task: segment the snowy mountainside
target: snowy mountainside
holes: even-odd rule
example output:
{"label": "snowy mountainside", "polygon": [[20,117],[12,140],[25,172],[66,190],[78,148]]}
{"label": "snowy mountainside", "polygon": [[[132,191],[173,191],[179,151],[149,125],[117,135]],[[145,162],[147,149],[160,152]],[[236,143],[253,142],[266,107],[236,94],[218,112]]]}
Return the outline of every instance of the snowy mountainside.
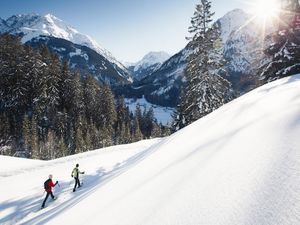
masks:
{"label": "snowy mountainside", "polygon": [[161,66],[166,60],[170,58],[170,56],[168,53],[161,51],[159,52],[151,52],[145,55],[141,60],[136,63],[130,64],[128,64],[128,67],[127,67],[132,74],[133,74],[135,79],[140,80],[150,75],[151,74]]}
{"label": "snowy mountainside", "polygon": [[22,36],[22,42],[25,43],[32,42],[33,38],[37,42],[40,38],[42,43],[44,38],[45,37],[62,39],[73,43],[78,45],[85,46],[93,50],[103,57],[112,64],[112,66],[123,72],[119,74],[128,82],[131,82],[132,80],[126,68],[118,61],[113,57],[111,53],[97,43],[97,42],[87,35],[82,34],[74,28],[66,24],[65,22],[50,14],[42,16],[35,14],[27,14],[25,15],[15,15],[8,18],[5,22],[7,26],[0,29],[0,33],[8,33]]}
{"label": "snowy mountainside", "polygon": [[129,98],[142,98],[143,95],[147,101],[153,104],[158,105],[165,107],[176,107],[178,97],[182,83],[183,75],[186,64],[187,59],[189,52],[188,48],[186,48],[176,54],[166,61],[156,70],[150,75],[146,77],[141,80],[137,80],[131,84],[118,88],[115,92],[119,95],[123,95]]}
{"label": "snowy mountainside", "polygon": [[0,18],[0,34],[1,32],[1,31],[5,31],[7,28],[6,21]]}
{"label": "snowy mountainside", "polygon": [[64,39],[57,38],[46,36],[39,36],[38,38],[34,38],[26,43],[36,48],[40,46],[46,45],[51,51],[56,53],[60,58],[60,59],[68,62],[71,69],[82,72],[80,74],[92,74],[100,83],[111,84],[109,85],[127,84],[131,79],[126,71],[123,70],[115,64],[112,64],[109,60],[92,49],[88,47],[76,44],[73,43]]}
{"label": "snowy mountainside", "polygon": [[[229,74],[229,80],[232,84],[234,89],[241,93],[247,92],[254,84],[258,78],[251,75],[256,73],[256,66],[262,61],[264,56],[263,51],[264,47],[269,45],[271,40],[270,40],[269,36],[274,30],[276,26],[270,23],[263,27],[254,17],[249,14],[244,13],[240,10],[235,10],[230,12],[220,19],[218,21],[222,28],[222,34],[223,38],[228,37],[224,45],[224,56],[227,62],[226,67]],[[234,28],[230,34],[226,32],[228,25]]]}
{"label": "snowy mountainside", "polygon": [[[62,224],[149,225],[157,224],[172,225],[192,225],[196,224],[211,225],[269,224],[276,225],[293,225],[300,224],[300,175],[300,144],[299,140],[300,126],[300,75],[278,80],[256,89],[229,103],[169,137],[162,139],[144,141],[129,145],[121,145],[46,162],[37,161],[35,165],[29,160],[18,169],[7,166],[10,161],[0,155],[0,192],[6,194],[1,196],[0,213],[1,211],[0,223],[5,225],[12,224]],[[54,193],[59,200],[47,202],[47,208],[39,210],[42,200],[42,184],[49,173],[53,173],[55,180],[59,180],[61,186],[55,188]],[[84,186],[76,192],[72,192],[72,180],[70,172],[76,163],[80,163],[80,169],[86,172],[83,178]],[[22,188],[16,185],[22,183]]]}
{"label": "snowy mountainside", "polygon": [[[44,16],[40,16],[35,14],[29,14],[25,15],[15,15],[7,19],[6,22],[9,27],[5,32],[17,34],[22,33],[23,35],[22,39],[23,43],[25,43],[33,38],[41,36],[50,36],[67,40],[76,44],[86,46],[94,50],[108,59],[112,62],[117,63],[117,62],[113,57],[110,52],[105,49],[89,36],[80,33],[74,28],[68,25],[64,22],[58,18],[50,14]],[[118,66],[122,67],[124,65],[120,64]]]}
{"label": "snowy mountainside", "polygon": [[247,24],[247,20],[248,22],[251,18],[251,15],[248,14],[243,11],[244,10],[239,9],[235,9],[227,13],[217,21],[217,22],[221,28],[221,36],[223,44],[227,44],[226,43],[232,34],[232,32],[238,32],[240,28]]}
{"label": "snowy mountainside", "polygon": [[164,105],[170,107],[176,106],[180,88],[184,80],[184,72],[186,67],[187,59],[191,52],[188,46],[178,53],[173,56],[162,65],[159,69],[155,71],[149,76],[144,78],[141,82],[136,84],[144,87],[148,86],[147,91],[145,94],[146,98],[151,102],[157,103],[156,102],[158,99],[158,104]]}
{"label": "snowy mountainside", "polygon": [[[262,46],[265,46],[265,43],[260,42],[261,38],[262,32],[254,21],[251,20],[251,16],[240,9],[236,9],[229,12],[220,19],[216,21],[220,26],[225,58],[227,61],[226,67],[229,73],[226,77],[232,84],[235,91],[239,93],[243,93],[251,89],[255,81],[256,77],[252,77],[248,74],[253,74],[253,67],[257,61],[259,62],[262,56]],[[181,89],[184,82],[184,73],[187,63],[188,56],[190,55],[189,45],[166,61],[162,66],[147,77],[138,82],[133,83],[132,86],[136,89],[144,90],[146,99],[152,103],[172,107],[176,107]],[[267,28],[267,33],[271,32],[270,28]],[[136,93],[133,89],[131,93]]]}

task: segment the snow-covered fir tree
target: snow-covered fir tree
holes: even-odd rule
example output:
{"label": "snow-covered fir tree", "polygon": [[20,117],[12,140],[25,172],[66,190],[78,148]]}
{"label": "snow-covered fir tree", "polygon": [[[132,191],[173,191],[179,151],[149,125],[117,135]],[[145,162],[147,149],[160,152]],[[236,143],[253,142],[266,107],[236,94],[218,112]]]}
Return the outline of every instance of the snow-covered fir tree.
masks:
{"label": "snow-covered fir tree", "polygon": [[300,73],[300,8],[298,0],[290,0],[288,1],[282,1],[282,9],[280,15],[278,30],[272,35],[273,42],[264,52],[268,58],[267,62],[260,68],[261,78],[264,83],[276,80],[287,76],[294,75]]}
{"label": "snow-covered fir tree", "polygon": [[222,48],[220,38],[220,29],[216,24],[212,26],[212,17],[214,14],[211,10],[211,2],[207,0],[201,0],[201,2],[196,5],[196,9],[194,15],[191,20],[191,25],[189,28],[189,32],[194,35],[191,39],[191,46],[193,53],[189,56],[186,72],[186,83],[180,99],[180,103],[177,109],[177,114],[175,120],[175,131],[193,122],[215,110],[232,99],[232,93],[230,83],[219,75],[220,71],[222,70],[223,64]]}
{"label": "snow-covered fir tree", "polygon": [[0,35],[0,149],[6,149],[0,153],[38,159],[51,159],[117,144],[128,143],[150,137],[154,129],[158,126],[153,116],[153,111],[138,112],[136,117],[130,111],[122,97],[116,102],[110,87],[102,85],[93,77],[89,75],[82,75],[77,72],[71,71],[67,62],[61,62],[59,57],[44,47],[37,49],[22,44],[19,37],[8,35]]}
{"label": "snow-covered fir tree", "polygon": [[135,114],[133,129],[133,131],[132,131],[134,135],[133,138],[134,141],[139,141],[143,139],[143,136],[140,129],[139,121],[136,115]]}

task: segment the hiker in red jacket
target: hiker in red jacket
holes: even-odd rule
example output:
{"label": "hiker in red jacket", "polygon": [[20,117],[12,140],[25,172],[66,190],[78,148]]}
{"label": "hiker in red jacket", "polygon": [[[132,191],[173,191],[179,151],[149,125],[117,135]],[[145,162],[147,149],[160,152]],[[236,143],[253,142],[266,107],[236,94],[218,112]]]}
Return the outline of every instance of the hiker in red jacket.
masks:
{"label": "hiker in red jacket", "polygon": [[50,173],[49,178],[46,182],[45,180],[44,186],[45,190],[47,193],[42,205],[41,208],[44,208],[45,206],[45,204],[49,196],[50,194],[53,200],[54,200],[57,198],[53,195],[52,188],[58,184],[58,181],[56,181],[55,185],[52,180],[53,177]]}

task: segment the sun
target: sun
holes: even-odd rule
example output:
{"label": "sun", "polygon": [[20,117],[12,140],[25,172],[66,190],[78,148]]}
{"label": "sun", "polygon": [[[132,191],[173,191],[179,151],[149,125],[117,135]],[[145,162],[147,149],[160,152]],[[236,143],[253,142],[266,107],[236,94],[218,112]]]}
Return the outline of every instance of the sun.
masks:
{"label": "sun", "polygon": [[257,20],[263,20],[264,22],[268,20],[272,20],[277,17],[280,11],[280,4],[279,0],[257,0],[250,4],[253,6],[253,9],[251,10]]}

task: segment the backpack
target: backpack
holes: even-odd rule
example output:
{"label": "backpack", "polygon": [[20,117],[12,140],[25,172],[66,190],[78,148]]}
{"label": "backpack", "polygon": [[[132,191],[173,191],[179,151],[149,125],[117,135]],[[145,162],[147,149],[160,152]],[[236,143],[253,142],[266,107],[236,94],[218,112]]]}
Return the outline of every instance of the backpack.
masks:
{"label": "backpack", "polygon": [[75,167],[72,172],[72,176],[77,177],[78,177],[79,173],[79,169],[76,167]]}
{"label": "backpack", "polygon": [[51,179],[47,179],[44,183],[44,188],[46,191],[49,187],[48,183],[50,180]]}

